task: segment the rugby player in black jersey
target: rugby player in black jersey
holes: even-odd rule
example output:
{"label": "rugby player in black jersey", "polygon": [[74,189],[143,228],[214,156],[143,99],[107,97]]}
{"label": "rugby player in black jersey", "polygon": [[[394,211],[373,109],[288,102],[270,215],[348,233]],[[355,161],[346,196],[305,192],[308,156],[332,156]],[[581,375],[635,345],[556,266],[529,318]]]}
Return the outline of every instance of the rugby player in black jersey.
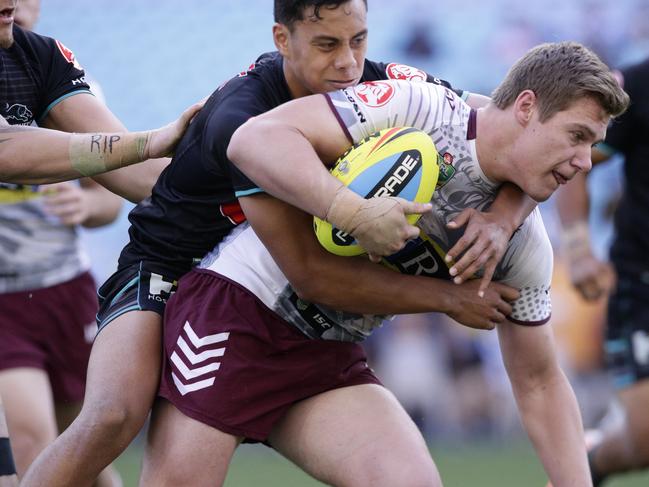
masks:
{"label": "rugby player in black jersey", "polygon": [[[174,160],[162,173],[150,196],[130,213],[130,241],[120,255],[118,270],[99,290],[101,308],[98,317],[100,331],[93,346],[83,410],[77,419],[36,461],[24,479],[24,485],[87,485],[93,477],[125,448],[142,426],[155,397],[160,371],[161,326],[165,303],[175,289],[177,280],[245,218],[238,203],[231,177],[236,170],[225,155],[232,132],[248,119],[294,98],[315,92],[323,92],[364,81],[409,76],[403,73],[414,73],[436,83],[446,83],[415,70],[365,60],[367,38],[366,3],[362,0],[328,1],[277,1],[273,36],[280,52],[263,55],[249,68],[217,89],[189,128],[175,152]],[[385,212],[347,195],[353,211],[340,219],[354,222],[349,229],[367,249],[383,255],[418,230],[402,224],[404,212],[424,212],[428,207],[403,202],[381,201],[394,221],[402,223],[388,233],[390,226],[371,216]],[[466,229],[472,237],[466,242],[486,251],[487,257],[497,262],[515,228],[532,209],[519,192],[513,191],[500,200],[501,216],[475,215],[479,224]],[[475,327],[490,328],[503,316],[497,309],[506,287],[491,286],[481,299],[478,295],[479,282],[457,287],[458,298],[453,302],[454,317]],[[317,207],[311,207],[280,188],[272,193],[325,218],[340,184],[326,178],[321,191],[310,199]],[[369,306],[378,299],[373,291],[381,282],[370,279],[353,285],[366,290]],[[341,257],[328,267],[330,275],[346,272],[347,263]],[[347,286],[345,281],[320,283],[319,288]],[[465,275],[460,267],[458,277]]]}
{"label": "rugby player in black jersey", "polygon": [[[31,259],[60,259],[46,278],[39,263],[17,262],[13,252],[34,237],[39,220],[38,205],[31,206],[28,200],[39,195],[36,185],[88,176],[144,160],[154,153],[160,157],[170,153],[192,114],[188,112],[184,120],[158,131],[127,134],[123,126],[106,107],[91,94],[82,69],[71,51],[59,41],[32,33],[13,24],[18,2],[3,0],[0,4],[0,169],[0,189],[8,206],[3,207],[3,257],[0,298],[4,311],[0,326],[0,393],[4,394],[9,426],[13,432],[17,472],[22,475],[33,458],[57,435],[57,425],[53,420],[54,406],[61,426],[72,419],[80,407],[90,349],[84,338],[84,326],[93,321],[95,287],[87,273],[71,258],[65,259],[63,255],[39,256],[36,252]],[[119,212],[120,198],[88,178],[83,178],[78,189],[57,194],[54,214],[59,215],[67,222],[95,226],[110,222]],[[150,193],[151,185],[168,158],[141,167],[118,171],[96,178],[117,192],[138,200]],[[0,484],[10,483],[14,466],[5,431],[0,439]],[[53,129],[81,132],[104,130],[112,134],[73,134],[26,126],[35,123]],[[54,232],[48,233],[48,244],[57,241],[63,245],[67,242],[64,229],[54,237]],[[64,296],[74,296],[76,307],[63,304]],[[23,2],[20,7],[31,13],[35,2]],[[22,210],[27,220],[24,226],[19,220]],[[106,476],[100,485],[114,485]],[[29,259],[29,251],[21,254]]]}
{"label": "rugby player in black jersey", "polygon": [[591,249],[588,224],[588,211],[589,201],[585,174],[580,176],[570,187],[559,191],[558,206],[564,227],[563,233],[572,282],[586,301],[598,300],[610,291],[610,265],[614,270],[617,282],[609,298],[605,342],[606,365],[618,390],[617,403],[612,404],[611,414],[599,428],[587,432],[589,459],[594,486],[604,485],[607,478],[626,471],[645,469],[649,466],[649,341],[649,259],[649,228],[647,224],[646,212],[649,207],[649,172],[646,165],[649,160],[649,140],[646,135],[649,124],[649,58],[620,71],[620,78],[632,102],[627,112],[609,127],[605,141],[593,150],[593,163],[603,162],[618,152],[624,156],[624,190],[615,215],[615,234],[610,251],[610,264],[598,260]]}

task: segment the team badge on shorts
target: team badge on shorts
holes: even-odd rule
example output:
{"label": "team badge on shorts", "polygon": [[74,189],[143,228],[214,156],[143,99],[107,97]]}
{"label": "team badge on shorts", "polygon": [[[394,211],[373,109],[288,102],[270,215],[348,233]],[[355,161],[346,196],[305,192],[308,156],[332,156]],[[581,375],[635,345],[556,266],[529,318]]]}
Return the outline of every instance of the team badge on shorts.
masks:
{"label": "team badge on shorts", "polygon": [[216,372],[220,369],[220,361],[215,361],[224,355],[226,347],[222,346],[229,339],[229,332],[223,332],[199,337],[190,323],[186,321],[179,335],[170,358],[172,366],[171,376],[178,391],[183,395],[210,387],[214,384]]}

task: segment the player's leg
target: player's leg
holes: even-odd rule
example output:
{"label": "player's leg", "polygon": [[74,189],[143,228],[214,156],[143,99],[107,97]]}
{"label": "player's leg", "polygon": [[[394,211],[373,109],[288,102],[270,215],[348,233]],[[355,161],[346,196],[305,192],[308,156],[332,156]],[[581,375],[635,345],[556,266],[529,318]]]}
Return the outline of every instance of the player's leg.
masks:
{"label": "player's leg", "polygon": [[1,396],[0,397],[0,487],[17,487],[18,483],[11,445],[9,438],[8,430],[5,418],[5,414]]}
{"label": "player's leg", "polygon": [[14,453],[18,475],[22,477],[27,468],[41,451],[55,439],[57,432],[50,384],[46,371],[35,368],[22,367],[4,370],[0,371],[0,394],[4,399],[7,422],[12,439],[12,448]]}
{"label": "player's leg", "polygon": [[195,487],[214,487],[223,485],[229,464],[240,439],[186,416],[165,399],[159,399],[155,404],[152,414],[140,483],[141,486],[172,487],[183,485]]}
{"label": "player's leg", "polygon": [[649,380],[643,380],[619,392],[619,398],[623,413],[620,420],[611,425],[600,430],[596,441],[589,447],[589,459],[593,473],[595,485],[599,485],[608,475],[649,467],[649,419],[646,414],[649,409]]}
{"label": "player's leg", "polygon": [[601,429],[601,435],[590,451],[589,458],[595,482],[615,473],[649,467],[649,385],[649,296],[649,285],[637,276],[619,271],[616,290],[609,302],[606,349],[607,361],[616,385],[619,389],[618,396],[623,412],[621,420]]}
{"label": "player's leg", "polygon": [[307,472],[325,483],[338,486],[406,487],[411,486],[442,486],[441,479],[421,434],[414,423],[393,395],[384,387],[374,384],[362,384],[328,391],[300,402],[293,406],[274,428],[269,439],[272,446]]}
{"label": "player's leg", "polygon": [[[55,402],[55,408],[56,420],[59,432],[65,431],[78,415],[82,406],[81,402],[76,402],[72,403],[68,402]],[[99,475],[92,487],[122,487],[123,485],[120,475],[112,465],[108,465]]]}
{"label": "player's leg", "polygon": [[65,432],[39,456],[27,473],[21,485],[27,486],[82,486],[91,485],[101,471],[125,449],[142,427],[152,404],[158,384],[160,369],[161,319],[159,314],[149,311],[134,311],[119,316],[98,335],[93,346],[89,364],[83,407],[79,415]]}

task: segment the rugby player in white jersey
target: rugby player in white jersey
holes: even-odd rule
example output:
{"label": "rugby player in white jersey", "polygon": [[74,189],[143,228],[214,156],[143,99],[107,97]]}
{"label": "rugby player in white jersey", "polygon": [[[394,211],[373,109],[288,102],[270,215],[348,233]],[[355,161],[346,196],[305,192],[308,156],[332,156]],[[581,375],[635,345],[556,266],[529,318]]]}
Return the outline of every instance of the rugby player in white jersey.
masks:
{"label": "rugby player in white jersey", "polygon": [[[222,482],[235,447],[243,440],[265,441],[317,479],[332,485],[441,486],[441,478],[415,425],[367,366],[358,342],[382,322],[381,309],[367,309],[362,302],[354,303],[355,289],[331,290],[338,294],[350,294],[346,313],[329,309],[326,302],[308,303],[298,292],[300,271],[297,247],[279,248],[277,236],[278,220],[304,223],[304,233],[312,232],[307,219],[288,220],[290,211],[273,215],[259,211],[268,196],[259,193],[240,200],[251,227],[240,226],[179,283],[178,290],[168,303],[165,316],[165,360],[159,400],[156,406],[142,480],[145,485],[214,485]],[[544,200],[576,174],[591,169],[590,146],[604,138],[608,121],[625,110],[629,100],[605,65],[591,52],[577,43],[541,44],[518,61],[494,93],[491,104],[474,112],[450,90],[433,84],[379,81],[294,101],[249,121],[233,136],[228,154],[235,163],[281,164],[284,174],[299,174],[301,166],[330,162],[356,142],[383,128],[412,125],[430,134],[439,152],[454,166],[445,171],[432,200],[433,212],[420,218],[421,237],[390,261],[407,274],[404,257],[419,253],[437,260],[440,274],[410,276],[412,286],[385,296],[387,308],[402,296],[414,313],[439,308],[438,295],[423,281],[444,285],[437,277],[450,278],[443,254],[460,238],[445,223],[466,208],[484,209],[494,198],[500,185],[510,180],[538,202]],[[580,416],[574,394],[558,364],[550,326],[549,288],[552,269],[552,250],[538,212],[534,210],[513,237],[495,275],[497,281],[521,290],[497,328],[503,356],[524,425],[554,486],[591,486],[583,440]],[[352,272],[361,258],[348,258]],[[323,326],[314,326],[314,308]],[[270,148],[264,140],[281,140]],[[437,254],[430,241],[443,251]]]}

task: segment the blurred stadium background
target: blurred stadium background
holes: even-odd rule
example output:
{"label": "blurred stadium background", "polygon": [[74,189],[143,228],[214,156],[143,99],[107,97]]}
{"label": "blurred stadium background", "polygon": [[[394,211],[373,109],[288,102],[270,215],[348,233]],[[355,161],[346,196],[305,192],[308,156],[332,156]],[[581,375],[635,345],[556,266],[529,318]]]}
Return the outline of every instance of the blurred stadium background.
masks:
{"label": "blurred stadium background", "polygon": [[[43,0],[39,33],[55,37],[72,49],[88,73],[101,84],[109,106],[132,131],[154,127],[174,119],[185,107],[208,94],[224,80],[246,68],[260,53],[271,50],[272,1],[268,0],[136,0]],[[499,356],[495,333],[472,333],[435,314],[401,317],[383,328],[367,343],[374,365],[388,386],[394,390],[426,434],[447,486],[518,487],[544,485],[543,473],[521,431]],[[649,0],[532,0],[526,3],[513,0],[399,0],[369,0],[370,59],[410,63],[452,82],[454,86],[488,95],[513,61],[531,46],[543,41],[578,40],[592,47],[614,68],[649,56]],[[606,412],[612,390],[601,368],[602,305],[586,306],[569,287],[557,245],[556,277],[553,287],[554,323],[565,365],[579,398],[586,426],[593,426]],[[245,447],[237,455],[226,486],[319,486],[265,447]],[[119,222],[109,228],[83,233],[99,283],[113,271],[117,256],[127,238],[126,208]],[[591,217],[597,229],[597,248],[604,256],[611,231],[608,221],[619,179],[619,161],[597,170],[591,181],[597,200]],[[134,444],[118,462],[128,486],[135,485],[142,445]],[[627,476],[610,483],[611,487],[649,486],[649,473]],[[552,200],[543,205],[544,218],[552,238],[556,241],[557,225]]]}

